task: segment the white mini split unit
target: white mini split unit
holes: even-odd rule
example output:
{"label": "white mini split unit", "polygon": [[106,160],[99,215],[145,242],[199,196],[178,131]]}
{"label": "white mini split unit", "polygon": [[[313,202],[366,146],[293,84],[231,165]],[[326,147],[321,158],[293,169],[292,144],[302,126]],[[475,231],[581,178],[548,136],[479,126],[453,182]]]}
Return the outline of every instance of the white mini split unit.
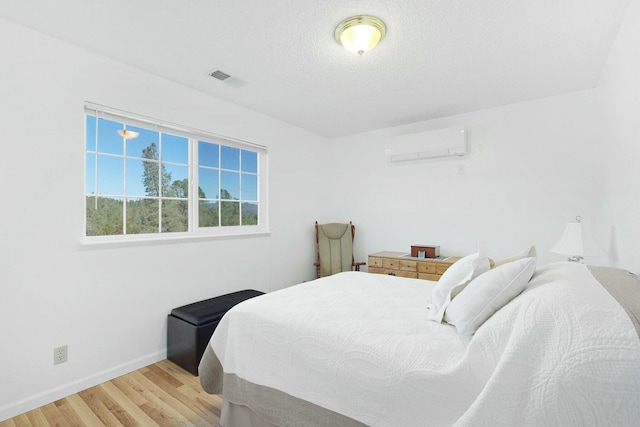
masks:
{"label": "white mini split unit", "polygon": [[390,162],[397,162],[413,160],[442,158],[451,157],[460,157],[465,155],[467,151],[466,142],[466,134],[464,128],[447,128],[437,130],[401,135],[387,140],[387,149],[385,149],[385,155]]}

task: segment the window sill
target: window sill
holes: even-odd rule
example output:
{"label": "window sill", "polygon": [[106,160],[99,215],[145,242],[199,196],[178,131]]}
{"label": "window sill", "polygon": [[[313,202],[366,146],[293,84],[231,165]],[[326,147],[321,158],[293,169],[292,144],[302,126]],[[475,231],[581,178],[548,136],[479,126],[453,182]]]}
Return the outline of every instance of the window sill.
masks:
{"label": "window sill", "polygon": [[95,240],[86,238],[79,243],[80,250],[106,249],[123,247],[146,246],[150,246],[170,244],[175,244],[200,241],[215,240],[245,239],[267,237],[271,236],[271,232],[267,231],[262,231],[253,233],[233,234],[199,235],[183,235],[159,238],[155,237],[145,237],[129,239]]}

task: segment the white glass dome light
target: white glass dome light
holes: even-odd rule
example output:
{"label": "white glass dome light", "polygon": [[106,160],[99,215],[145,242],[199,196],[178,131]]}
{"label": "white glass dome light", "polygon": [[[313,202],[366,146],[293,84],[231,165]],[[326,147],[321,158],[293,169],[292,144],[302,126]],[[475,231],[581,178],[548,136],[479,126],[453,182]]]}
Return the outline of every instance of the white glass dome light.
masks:
{"label": "white glass dome light", "polygon": [[377,18],[372,16],[356,16],[343,20],[337,27],[334,33],[336,41],[342,45],[346,49],[360,55],[376,46],[381,39],[385,36],[386,28],[384,22]]}
{"label": "white glass dome light", "polygon": [[133,139],[138,137],[139,136],[139,132],[129,130],[125,129],[120,129],[122,130],[117,130],[118,135],[119,135],[125,139]]}

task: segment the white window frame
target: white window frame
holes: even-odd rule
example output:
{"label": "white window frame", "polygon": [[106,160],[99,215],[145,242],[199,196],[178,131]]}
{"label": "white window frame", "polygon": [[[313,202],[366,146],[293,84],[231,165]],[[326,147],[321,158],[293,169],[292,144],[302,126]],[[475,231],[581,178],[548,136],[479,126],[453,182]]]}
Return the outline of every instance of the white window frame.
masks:
{"label": "white window frame", "polygon": [[[82,243],[88,245],[95,244],[148,241],[152,242],[196,238],[219,238],[264,235],[269,234],[268,203],[268,147],[250,142],[205,131],[190,128],[93,103],[86,102],[85,107],[84,121],[85,131],[83,141],[84,160],[83,189],[83,233]],[[188,162],[189,190],[188,207],[189,211],[188,230],[184,232],[163,232],[143,234],[130,234],[95,236],[87,236],[87,192],[86,194],[87,176],[86,117],[90,115],[160,132],[164,132],[188,138]],[[257,173],[258,187],[258,225],[250,225],[206,227],[199,227],[198,154],[199,141],[206,142],[228,147],[251,151],[257,153],[258,169]],[[218,169],[223,170],[220,164]]]}

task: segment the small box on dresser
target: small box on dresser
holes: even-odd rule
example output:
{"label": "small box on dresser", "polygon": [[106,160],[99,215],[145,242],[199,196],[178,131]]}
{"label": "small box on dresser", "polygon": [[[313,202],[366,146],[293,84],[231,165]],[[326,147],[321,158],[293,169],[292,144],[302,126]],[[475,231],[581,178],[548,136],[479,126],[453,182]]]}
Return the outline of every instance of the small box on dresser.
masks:
{"label": "small box on dresser", "polygon": [[440,247],[431,245],[411,245],[411,257],[426,258],[438,258],[440,255]]}

